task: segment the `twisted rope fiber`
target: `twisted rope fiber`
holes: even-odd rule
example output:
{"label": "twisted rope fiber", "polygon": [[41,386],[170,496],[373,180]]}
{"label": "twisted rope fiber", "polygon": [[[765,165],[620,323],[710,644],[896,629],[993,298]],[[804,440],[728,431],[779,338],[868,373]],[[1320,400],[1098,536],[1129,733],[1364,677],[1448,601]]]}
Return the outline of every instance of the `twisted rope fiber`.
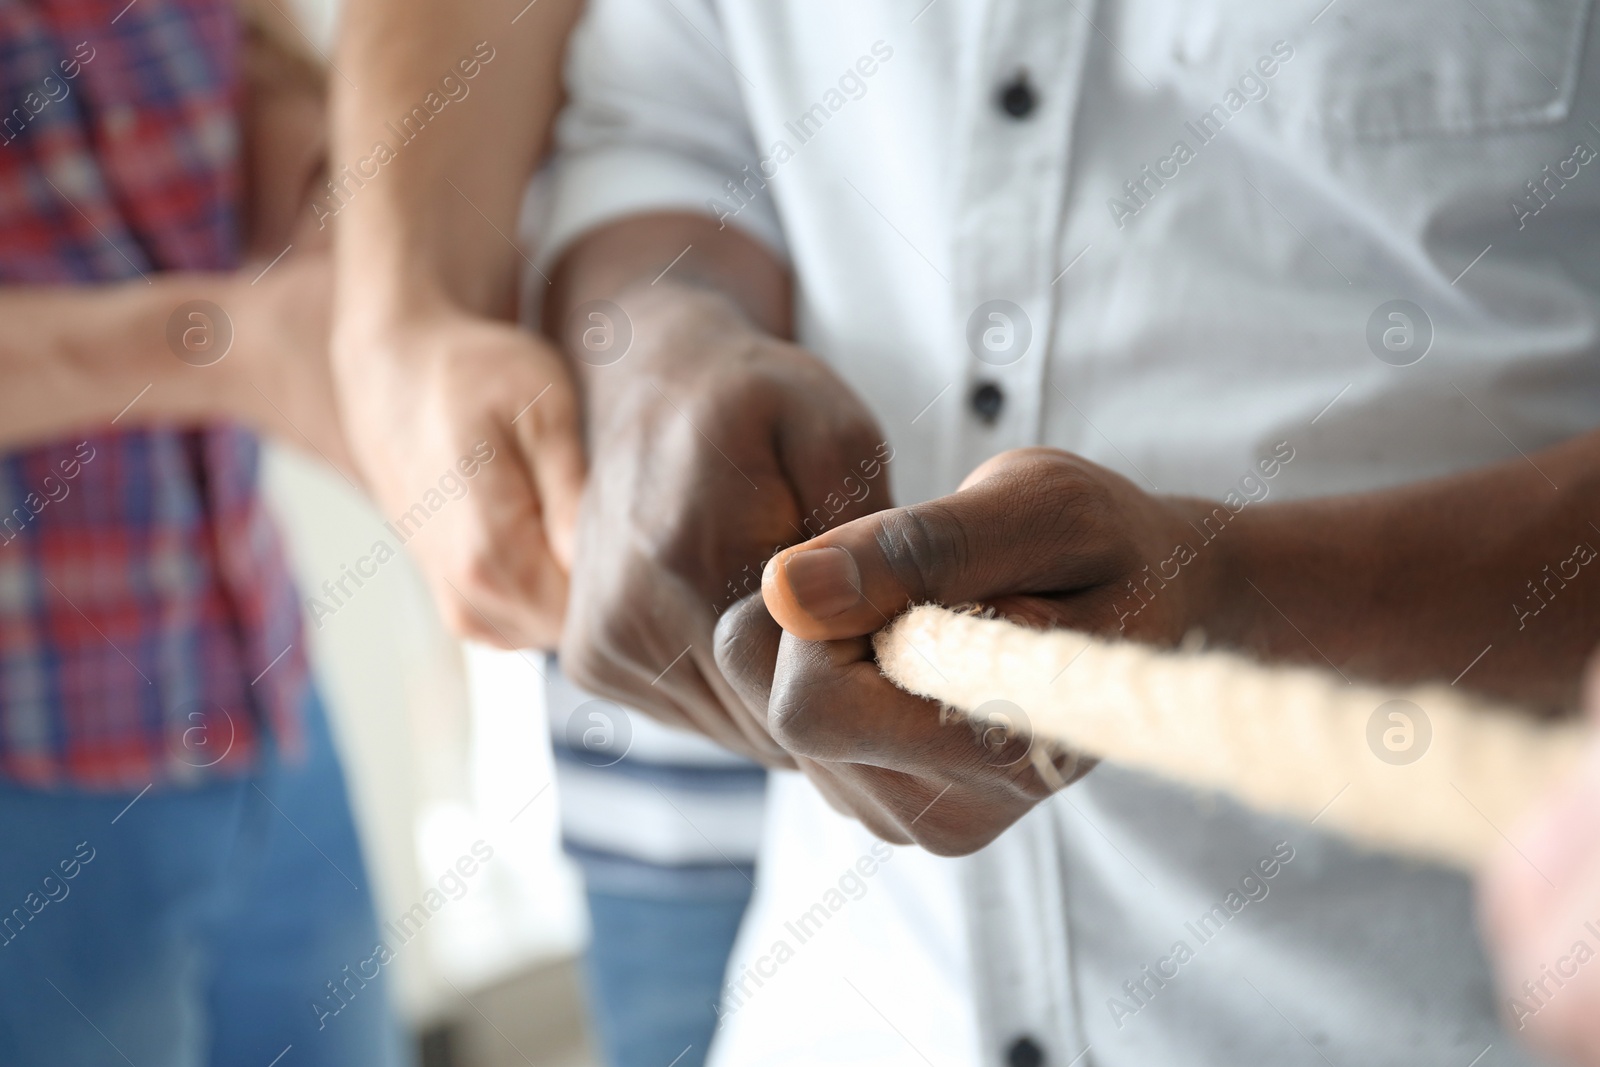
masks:
{"label": "twisted rope fiber", "polygon": [[[1263,665],[1235,653],[1218,650],[1165,650],[1063,630],[1040,631],[997,619],[925,604],[907,611],[873,639],[881,671],[898,687],[989,721],[984,705],[999,699],[1017,705],[1033,737],[1202,790],[1221,792],[1260,812],[1311,820],[1358,843],[1471,870],[1492,851],[1535,799],[1570,771],[1579,757],[1585,731],[1578,721],[1540,722],[1527,712],[1483,700],[1441,684],[1403,687],[1351,684],[1318,669]],[[1397,766],[1380,758],[1369,743],[1369,724],[1377,708],[1398,698],[1422,708],[1432,735],[1416,762]]]}

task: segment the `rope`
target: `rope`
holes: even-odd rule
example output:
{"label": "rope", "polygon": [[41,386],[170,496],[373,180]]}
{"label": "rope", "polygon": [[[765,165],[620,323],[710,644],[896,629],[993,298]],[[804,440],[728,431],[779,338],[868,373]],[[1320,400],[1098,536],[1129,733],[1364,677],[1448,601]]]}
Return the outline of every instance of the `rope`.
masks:
{"label": "rope", "polygon": [[1529,712],[1491,703],[1444,685],[1392,687],[1348,683],[1316,669],[1262,665],[1232,652],[1196,649],[1165,650],[1063,630],[1042,631],[927,604],[908,611],[874,638],[881,671],[900,688],[963,711],[977,720],[1202,790],[1223,792],[1258,811],[1306,820],[1366,845],[1471,869],[1493,851],[1532,802],[1576,764],[1585,731],[1577,721],[1540,722]]}

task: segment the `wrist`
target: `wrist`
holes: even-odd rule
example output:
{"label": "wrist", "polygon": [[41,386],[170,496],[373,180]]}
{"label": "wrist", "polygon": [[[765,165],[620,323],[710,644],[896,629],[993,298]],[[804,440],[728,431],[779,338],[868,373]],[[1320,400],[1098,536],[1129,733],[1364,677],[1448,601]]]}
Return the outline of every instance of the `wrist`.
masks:
{"label": "wrist", "polygon": [[176,272],[108,286],[103,299],[73,308],[71,330],[63,337],[62,368],[81,383],[84,393],[103,395],[106,417],[125,418],[121,426],[159,421],[183,424],[229,420],[248,421],[256,400],[250,388],[247,346],[239,343],[238,333],[250,294],[246,285],[227,273]]}
{"label": "wrist", "polygon": [[1253,505],[1234,512],[1220,501],[1191,497],[1169,497],[1162,500],[1174,521],[1176,551],[1189,550],[1183,570],[1187,572],[1177,637],[1198,629],[1210,643],[1231,647],[1248,647],[1251,643],[1247,625],[1252,613],[1241,604],[1240,589],[1255,596],[1245,579],[1243,562],[1250,555],[1250,545],[1257,532]]}
{"label": "wrist", "polygon": [[672,284],[651,285],[641,282],[618,291],[612,309],[601,309],[601,314],[622,316],[611,328],[629,331],[629,346],[622,359],[606,356],[591,358],[582,345],[582,333],[589,324],[592,310],[587,303],[569,311],[569,323],[553,325],[596,413],[603,413],[640,396],[659,400],[658,390],[668,395],[697,392],[704,384],[756,359],[773,340],[743,314],[735,301],[712,289]]}
{"label": "wrist", "polygon": [[[1364,536],[1335,530],[1339,518],[1321,509],[1297,505],[1248,503],[1235,513],[1218,501],[1190,501],[1189,524],[1204,563],[1197,586],[1200,596],[1189,625],[1203,629],[1209,642],[1270,659],[1304,659],[1310,651],[1302,627],[1315,627],[1321,635],[1332,616],[1328,609],[1333,599],[1348,596],[1353,603],[1369,603],[1375,582],[1382,584],[1366,559],[1341,551],[1341,546]],[[1331,655],[1335,650],[1325,636],[1318,640]]]}
{"label": "wrist", "polygon": [[408,323],[438,315],[454,308],[456,304],[442,284],[427,271],[420,269],[371,269],[365,264],[353,267],[346,264],[344,255],[335,259],[335,278],[340,291],[333,321],[335,334],[374,336],[388,333]]}
{"label": "wrist", "polygon": [[[444,226],[434,213],[414,208],[415,192],[394,198],[376,197],[369,202],[351,202],[334,243],[336,269],[340,292],[336,329],[343,323],[370,333],[383,332],[390,324],[414,319],[420,313],[451,311],[473,317],[514,318],[516,303],[518,258],[500,241],[493,246],[460,237],[461,226]],[[474,227],[481,225],[481,220],[475,217],[467,221]]]}
{"label": "wrist", "polygon": [[628,313],[664,336],[679,336],[685,333],[703,335],[723,330],[752,336],[761,332],[744,313],[732,297],[715,287],[668,279],[648,281],[642,277],[618,288],[615,299]]}
{"label": "wrist", "polygon": [[115,319],[136,324],[133,331],[147,342],[146,380],[155,386],[144,400],[155,401],[150,410],[159,410],[163,416],[181,419],[244,418],[249,399],[245,382],[248,371],[236,334],[242,303],[250,296],[234,275],[186,273],[157,276],[150,285],[129,285],[124,293],[129,304]]}
{"label": "wrist", "polygon": [[[173,383],[182,402],[203,419],[228,418],[259,429],[271,422],[273,413],[261,390],[264,384],[271,393],[272,383],[285,368],[280,350],[261,334],[263,324],[273,313],[271,299],[291,264],[288,260],[260,278],[247,272],[201,276],[185,279],[182,290],[169,301],[168,317],[179,318],[176,309],[191,302],[211,302],[224,311],[229,348],[219,360],[194,346],[202,343],[207,327],[204,308],[185,312],[180,323],[168,325],[165,338],[169,361],[175,366]],[[188,343],[181,334],[185,326],[193,332]]]}

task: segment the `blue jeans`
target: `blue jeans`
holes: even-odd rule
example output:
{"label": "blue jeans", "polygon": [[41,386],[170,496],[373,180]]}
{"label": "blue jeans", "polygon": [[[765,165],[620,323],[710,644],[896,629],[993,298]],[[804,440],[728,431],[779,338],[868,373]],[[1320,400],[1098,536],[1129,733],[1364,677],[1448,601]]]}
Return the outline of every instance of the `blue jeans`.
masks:
{"label": "blue jeans", "polygon": [[141,1067],[267,1067],[281,1057],[280,1067],[388,1067],[410,1061],[386,994],[385,976],[352,982],[348,973],[370,957],[378,939],[365,871],[342,777],[320,701],[313,696],[307,709],[307,757],[291,765],[268,751],[252,776],[189,788],[156,788],[143,795],[32,790],[0,784],[0,1062],[9,1067],[133,1062]]}
{"label": "blue jeans", "polygon": [[642,893],[604,892],[591,885],[587,893],[593,931],[585,963],[591,1011],[608,1067],[699,1067],[704,1063],[718,1019],[716,1014],[728,958],[752,889],[720,877],[715,885]]}

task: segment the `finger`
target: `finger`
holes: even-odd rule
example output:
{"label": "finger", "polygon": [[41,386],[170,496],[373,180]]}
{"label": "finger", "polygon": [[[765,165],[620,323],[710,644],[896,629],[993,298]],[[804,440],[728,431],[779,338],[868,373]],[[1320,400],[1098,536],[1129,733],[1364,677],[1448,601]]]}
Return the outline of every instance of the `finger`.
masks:
{"label": "finger", "polygon": [[[510,622],[508,631],[538,647],[551,648],[558,641],[565,614],[568,591],[567,573],[551,551],[533,481],[524,463],[521,441],[514,435],[498,433],[471,449],[458,466],[459,474],[471,469],[470,460],[479,460],[475,474],[466,479],[473,520],[450,531],[473,539],[466,545],[443,546],[442,551],[463,553],[466,585],[474,600],[485,601],[483,611]],[[492,448],[490,460],[482,461],[483,444]]]}
{"label": "finger", "polygon": [[662,663],[660,671],[647,682],[649,689],[667,692],[677,703],[691,712],[701,732],[734,751],[768,765],[789,766],[792,761],[749,713],[740,698],[723,677],[715,662],[713,625],[708,612],[706,617],[680,618],[678,625],[664,627],[661,632],[685,641],[684,647],[644,661],[649,664]]}
{"label": "finger", "polygon": [[869,640],[861,638],[822,643],[802,641],[786,633],[779,650],[768,709],[768,726],[776,741],[794,755],[833,764],[854,764],[879,768],[947,785],[966,785],[997,798],[1004,796],[1033,801],[1053,791],[1038,775],[1030,758],[1033,742],[1025,728],[1026,714],[1010,704],[984,726],[975,726],[965,715],[944,713],[937,704],[905,692],[886,680],[872,659]]}
{"label": "finger", "polygon": [[540,631],[526,628],[524,619],[513,607],[490,592],[480,591],[470,595],[448,577],[441,574],[434,588],[435,598],[448,629],[460,637],[506,650],[517,650],[547,647],[546,635]]}
{"label": "finger", "polygon": [[968,855],[988,844],[1030,808],[1032,802],[1009,797],[993,798],[980,789],[863,764],[831,764],[800,760],[803,771],[835,809],[858,820],[877,837],[894,844],[915,844],[938,856]]}
{"label": "finger", "polygon": [[624,704],[657,719],[706,737],[733,751],[755,758],[758,754],[742,730],[726,717],[700,675],[697,666],[685,658],[659,657],[600,651],[586,641],[580,654],[564,647],[562,653],[563,670],[585,689]]}
{"label": "finger", "polygon": [[[735,753],[760,762],[762,755],[737,727],[714,709],[708,713],[707,691],[697,685],[681,683],[671,689],[651,678],[635,664],[621,658],[610,659],[602,670],[578,666],[563,652],[561,669],[582,689],[636,710],[667,725],[704,736]],[[688,700],[679,699],[680,693],[687,694]]]}
{"label": "finger", "polygon": [[764,719],[755,716],[718,668],[714,653],[715,637],[709,634],[704,642],[698,642],[691,654],[695,659],[697,674],[704,682],[717,702],[725,719],[736,726],[757,754],[755,758],[769,766],[794,767],[793,759],[767,732]]}
{"label": "finger", "polygon": [[[784,634],[768,614],[761,599],[753,595],[742,599],[719,620],[716,635],[717,664],[725,677],[763,723],[767,722],[774,672]],[[798,755],[792,760],[805,772],[834,809],[859,819],[881,838],[903,844],[909,840],[897,822],[887,817],[881,804],[849,779],[849,765],[832,763]]]}
{"label": "finger", "polygon": [[513,651],[531,646],[507,632],[506,627],[512,625],[509,619],[492,620],[465,598],[458,596],[448,587],[442,590],[435,590],[436,602],[444,608],[442,614],[447,629],[457,637],[501,650]]}
{"label": "finger", "polygon": [[[767,734],[753,722],[731,690],[726,704],[708,681],[693,649],[710,649],[713,643],[711,623],[684,617],[678,600],[652,585],[643,595],[656,597],[625,612],[605,608],[602,598],[591,597],[576,588],[570,600],[573,615],[562,641],[562,668],[582,687],[635,707],[657,718],[667,718],[667,708],[682,714],[678,724],[710,738],[732,751],[770,765],[788,766],[790,760]],[[666,644],[667,639],[685,641],[682,647]]]}
{"label": "finger", "polygon": [[[450,592],[440,602],[459,601],[467,609],[453,612],[452,627],[460,631],[481,622],[494,633],[494,642],[512,648],[553,649],[559,641],[565,615],[567,596],[567,577],[543,544],[526,540],[497,553],[487,545],[469,550],[454,579],[441,575]],[[526,528],[516,532],[526,539]]]}
{"label": "finger", "polygon": [[908,845],[916,842],[897,819],[866,789],[851,777],[852,765],[834,765],[801,758],[795,760],[800,769],[829,805],[840,814],[860,822],[877,837],[892,844]]}
{"label": "finger", "polygon": [[579,430],[579,419],[575,397],[566,382],[552,382],[545,393],[513,419],[516,440],[531,476],[543,523],[543,533],[551,551],[562,569],[570,572],[575,555],[577,524],[586,475],[586,463]]}
{"label": "finger", "polygon": [[458,634],[504,648],[550,648],[556,643],[565,609],[565,577],[541,551],[542,541],[525,537],[528,526],[537,524],[537,512],[523,479],[503,457],[513,451],[510,440],[497,434],[470,449],[408,508],[391,516],[389,526],[423,566],[448,627]]}
{"label": "finger", "polygon": [[565,578],[552,562],[542,570],[555,576],[531,598],[507,595],[505,590],[512,583],[486,571],[471,572],[471,579],[459,584],[444,574],[439,576],[444,588],[435,588],[438,603],[446,608],[446,623],[453,632],[505,648],[551,650],[558,644],[565,612]]}
{"label": "finger", "polygon": [[763,573],[763,596],[772,615],[790,633],[809,640],[829,640],[871,633],[911,603],[930,601],[955,604],[1001,594],[1075,589],[1109,580],[1116,572],[1104,547],[1088,543],[1108,502],[1106,485],[1080,461],[1054,450],[1038,449],[1019,457],[956,493],[928,503],[883,512],[854,521],[776,555]]}
{"label": "finger", "polygon": [[714,635],[716,664],[722,674],[753,714],[765,721],[773,675],[783,631],[770,616],[760,595],[749,595],[739,600],[719,617]]}
{"label": "finger", "polygon": [[861,820],[879,836],[892,841],[909,841],[942,856],[968,853],[992,839],[1004,825],[993,825],[986,816],[990,809],[972,788],[869,765],[849,764],[838,767],[842,787],[872,799],[874,817]]}
{"label": "finger", "polygon": [[795,767],[797,762],[768,734],[766,714],[773,670],[783,632],[767,613],[760,596],[752,594],[737,602],[719,618],[714,633],[714,671],[725,681],[738,705],[732,712],[760,738],[762,747],[770,752],[770,757],[762,760],[772,766]]}

